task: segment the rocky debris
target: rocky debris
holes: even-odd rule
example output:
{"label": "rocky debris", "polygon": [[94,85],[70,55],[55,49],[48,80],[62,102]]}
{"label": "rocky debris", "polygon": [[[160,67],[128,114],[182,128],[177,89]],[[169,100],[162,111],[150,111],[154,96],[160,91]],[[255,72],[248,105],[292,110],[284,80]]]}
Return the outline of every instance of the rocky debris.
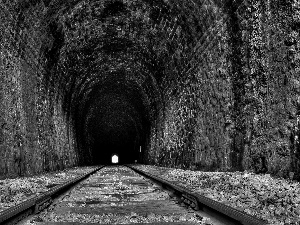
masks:
{"label": "rocky debris", "polygon": [[300,224],[300,186],[299,182],[283,179],[274,178],[267,174],[256,174],[245,171],[246,172],[207,172],[176,169],[162,167],[143,165],[136,166],[136,168],[158,175],[168,180],[173,181],[180,185],[184,186],[205,196],[243,211],[259,218],[267,220],[271,224],[277,225],[290,224]]}
{"label": "rocky debris", "polygon": [[0,180],[0,211],[7,209],[27,200],[30,198],[43,193],[58,185],[75,178],[86,173],[96,168],[94,167],[80,167],[74,168],[64,170],[56,173],[54,172],[31,177],[25,177],[12,179],[8,179]]}
{"label": "rocky debris", "polygon": [[163,222],[181,222],[184,224],[212,224],[208,218],[204,218],[193,211],[180,206],[174,197],[169,195],[168,192],[164,191],[158,186],[147,179],[139,175],[128,168],[122,167],[106,167],[82,182],[77,186],[59,199],[51,206],[25,223],[27,225],[31,225],[40,222],[71,222],[90,223],[113,224],[148,223]]}

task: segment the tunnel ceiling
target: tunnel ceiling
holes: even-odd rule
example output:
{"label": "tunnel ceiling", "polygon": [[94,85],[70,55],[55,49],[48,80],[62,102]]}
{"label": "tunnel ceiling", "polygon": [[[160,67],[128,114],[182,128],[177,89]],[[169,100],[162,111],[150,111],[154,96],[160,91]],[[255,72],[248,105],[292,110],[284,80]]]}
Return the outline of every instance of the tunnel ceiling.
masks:
{"label": "tunnel ceiling", "polygon": [[178,76],[182,76],[184,66],[196,43],[209,27],[209,23],[218,13],[218,7],[222,2],[215,4],[211,1],[131,0],[56,0],[44,2],[48,9],[42,24],[48,35],[43,44],[43,53],[47,61],[47,82],[49,87],[63,103],[64,109],[74,126],[81,148],[90,149],[82,153],[87,161],[101,148],[97,144],[100,140],[104,147],[103,139],[110,143],[113,137],[117,141],[134,140],[134,146],[129,147],[135,149],[143,142],[148,133],[152,123],[157,115],[157,110],[163,103],[165,92],[164,80],[168,79],[175,81]]}

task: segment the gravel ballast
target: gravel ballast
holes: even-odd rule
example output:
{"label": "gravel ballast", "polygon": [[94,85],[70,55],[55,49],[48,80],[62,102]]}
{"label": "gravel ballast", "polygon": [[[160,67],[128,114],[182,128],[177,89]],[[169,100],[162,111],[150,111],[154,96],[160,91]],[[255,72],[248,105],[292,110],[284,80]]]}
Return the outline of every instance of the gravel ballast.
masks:
{"label": "gravel ballast", "polygon": [[200,194],[245,212],[249,214],[268,221],[269,224],[279,225],[300,224],[300,186],[299,182],[283,179],[274,178],[267,174],[256,174],[248,172],[207,172],[178,169],[145,165],[135,165],[136,168],[157,175],[174,182]]}
{"label": "gravel ballast", "polygon": [[213,225],[209,218],[202,217],[193,211],[181,206],[177,198],[149,180],[141,176],[130,169],[125,167],[114,167],[112,166],[103,168],[96,173],[77,185],[54,201],[51,206],[26,221],[23,221],[22,225],[33,225],[41,222],[48,223],[62,222],[77,223],[114,224],[158,223],[169,222],[182,224],[199,225]]}
{"label": "gravel ballast", "polygon": [[26,177],[11,179],[6,179],[0,180],[0,212],[8,208],[12,207],[29,199],[36,196],[48,191],[55,186],[66,182],[86,173],[90,172],[97,167],[79,167],[75,168],[67,169],[54,173],[54,172],[30,177]]}

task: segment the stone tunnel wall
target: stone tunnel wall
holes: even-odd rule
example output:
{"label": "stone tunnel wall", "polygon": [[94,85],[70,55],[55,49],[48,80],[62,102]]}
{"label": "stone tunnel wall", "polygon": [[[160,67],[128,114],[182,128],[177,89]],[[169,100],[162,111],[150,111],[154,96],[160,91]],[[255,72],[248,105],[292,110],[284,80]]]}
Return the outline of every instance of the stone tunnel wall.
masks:
{"label": "stone tunnel wall", "polygon": [[[44,6],[43,3],[36,4],[24,1],[24,5],[19,8],[17,6],[17,1],[0,1],[0,32],[0,60],[0,142],[0,178],[10,176],[20,176],[39,173],[45,171],[51,171],[68,167],[73,166],[77,164],[77,157],[74,150],[74,140],[71,129],[67,124],[59,103],[53,100],[50,94],[46,91],[44,83],[44,77],[46,73],[45,66],[45,62],[40,53],[42,43],[45,39],[44,31],[40,25],[43,17]],[[49,36],[47,40],[51,44],[51,39]]]}
{"label": "stone tunnel wall", "polygon": [[[199,169],[213,169],[217,167],[224,169],[230,167],[229,157],[230,143],[229,133],[224,126],[225,122],[230,119],[230,112],[229,108],[232,103],[232,90],[230,78],[230,51],[228,34],[226,20],[221,9],[214,5],[205,5],[216,14],[216,18],[203,18],[203,21],[207,21],[208,28],[201,37],[195,41],[195,45],[191,46],[186,50],[186,46],[182,48],[182,54],[175,53],[173,57],[179,61],[185,61],[181,59],[189,58],[187,62],[178,65],[177,67],[184,67],[174,71],[178,71],[177,81],[172,83],[167,78],[162,86],[167,88],[162,92],[166,93],[164,101],[165,103],[161,111],[157,121],[157,127],[153,128],[149,145],[152,151],[153,156],[148,158],[154,159],[155,163],[177,167],[190,168],[197,163]],[[180,43],[182,39],[179,34],[176,41]],[[169,78],[175,75],[168,74]],[[175,73],[172,70],[168,73]]]}
{"label": "stone tunnel wall", "polygon": [[[181,50],[182,54],[175,56],[179,61],[183,58],[188,58],[190,63],[186,63],[176,79],[177,86],[168,85],[171,81],[167,79],[164,85],[165,101],[155,125],[152,129],[148,145],[150,162],[167,166],[213,170],[253,170],[257,172],[267,172],[284,177],[293,176],[298,179],[300,174],[299,141],[299,11],[299,4],[295,1],[281,1],[277,0],[259,1],[248,0],[237,6],[217,6],[211,5],[205,6],[221,13],[215,17],[203,37],[197,40],[189,51],[195,52],[195,57],[189,57],[189,52]],[[168,74],[171,79],[174,74]]]}

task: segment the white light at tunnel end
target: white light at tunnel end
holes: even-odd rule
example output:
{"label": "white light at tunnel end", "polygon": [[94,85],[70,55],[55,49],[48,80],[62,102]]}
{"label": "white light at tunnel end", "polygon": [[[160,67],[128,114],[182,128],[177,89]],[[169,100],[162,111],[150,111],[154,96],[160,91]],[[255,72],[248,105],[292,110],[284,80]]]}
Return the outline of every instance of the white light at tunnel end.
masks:
{"label": "white light at tunnel end", "polygon": [[119,157],[117,155],[113,155],[112,158],[112,162],[113,164],[117,164],[119,161]]}

